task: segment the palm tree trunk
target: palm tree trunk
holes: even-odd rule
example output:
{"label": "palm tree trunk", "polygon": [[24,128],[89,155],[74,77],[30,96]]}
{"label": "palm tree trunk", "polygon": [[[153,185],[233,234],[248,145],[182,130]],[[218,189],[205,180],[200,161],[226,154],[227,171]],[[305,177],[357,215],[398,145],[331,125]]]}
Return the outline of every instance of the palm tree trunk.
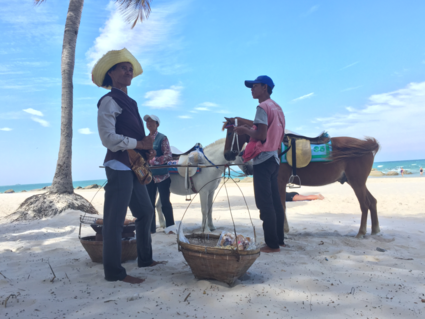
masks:
{"label": "palm tree trunk", "polygon": [[66,21],[64,34],[62,56],[61,62],[62,84],[61,117],[61,131],[60,146],[56,170],[50,192],[58,194],[73,193],[72,172],[72,139],[73,133],[72,129],[73,117],[73,77],[75,61],[75,56],[76,44],[84,2],[84,0],[70,0]]}

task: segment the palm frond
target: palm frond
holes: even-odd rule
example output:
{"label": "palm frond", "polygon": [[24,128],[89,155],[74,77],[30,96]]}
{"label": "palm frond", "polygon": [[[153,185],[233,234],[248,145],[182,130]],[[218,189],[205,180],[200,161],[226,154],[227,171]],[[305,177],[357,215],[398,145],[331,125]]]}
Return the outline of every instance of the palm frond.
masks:
{"label": "palm frond", "polygon": [[[115,0],[121,7],[121,12],[126,20],[132,24],[133,29],[139,20],[143,23],[143,20],[148,18],[151,11],[150,2],[152,0]],[[45,0],[40,0],[43,1]]]}
{"label": "palm frond", "polygon": [[47,0],[34,0],[34,4],[37,5],[41,4],[43,2]]}

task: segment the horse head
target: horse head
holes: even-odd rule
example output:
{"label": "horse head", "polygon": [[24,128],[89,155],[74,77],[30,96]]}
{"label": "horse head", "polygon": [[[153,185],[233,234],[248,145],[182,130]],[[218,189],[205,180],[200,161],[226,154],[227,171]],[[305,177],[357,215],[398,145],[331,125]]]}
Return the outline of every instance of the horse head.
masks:
{"label": "horse head", "polygon": [[250,127],[254,124],[252,121],[238,117],[234,118],[225,118],[226,120],[223,125],[222,130],[227,130],[226,139],[224,149],[224,156],[226,160],[232,162],[236,160],[236,158],[240,153],[244,145],[248,142],[250,137],[247,135],[235,135],[234,131],[235,123],[237,118],[237,126],[246,125]]}

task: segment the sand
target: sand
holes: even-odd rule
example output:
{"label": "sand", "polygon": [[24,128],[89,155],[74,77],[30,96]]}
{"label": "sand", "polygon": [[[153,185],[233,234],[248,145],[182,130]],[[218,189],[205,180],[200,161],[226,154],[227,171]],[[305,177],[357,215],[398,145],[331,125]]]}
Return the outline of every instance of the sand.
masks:
{"label": "sand", "polygon": [[[261,254],[245,276],[232,287],[216,281],[196,280],[177,248],[175,236],[159,232],[153,235],[154,259],[167,260],[167,264],[151,268],[137,268],[135,261],[123,263],[129,274],[147,279],[142,285],[131,285],[121,282],[106,282],[103,278],[103,266],[91,261],[78,240],[79,218],[80,212],[70,211],[56,217],[39,221],[12,223],[6,218],[25,198],[35,193],[0,194],[0,318],[240,318],[425,318],[425,243],[423,221],[425,214],[425,178],[400,178],[372,178],[368,179],[368,188],[378,201],[381,235],[355,239],[360,224],[360,208],[353,192],[348,185],[334,184],[317,188],[303,187],[295,191],[306,195],[321,192],[326,198],[322,201],[286,203],[290,229],[286,241],[289,247],[276,254]],[[235,220],[239,231],[247,235],[253,234],[248,215],[237,186],[228,187]],[[232,229],[225,191],[217,197],[213,215],[217,233]],[[240,183],[247,200],[257,232],[259,242],[263,241],[261,223],[254,203],[252,183]],[[199,202],[194,201],[184,220],[185,231],[199,230],[201,218]],[[180,219],[187,206],[184,197],[172,196],[176,221]],[[103,194],[102,189],[92,203],[102,212]],[[79,190],[76,192],[91,200],[97,190]],[[83,236],[94,233],[89,226],[83,226]],[[53,275],[49,263],[57,277],[52,281]],[[367,228],[370,234],[370,220]],[[377,248],[386,249],[382,253]]]}

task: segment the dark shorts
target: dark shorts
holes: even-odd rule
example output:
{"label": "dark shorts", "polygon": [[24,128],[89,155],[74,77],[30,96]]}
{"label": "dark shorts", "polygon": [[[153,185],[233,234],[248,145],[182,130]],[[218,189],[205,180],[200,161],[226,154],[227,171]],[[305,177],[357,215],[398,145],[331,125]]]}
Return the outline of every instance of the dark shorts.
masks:
{"label": "dark shorts", "polygon": [[294,192],[289,192],[291,193],[286,193],[286,201],[293,201],[293,199],[295,195],[299,195],[298,193]]}

